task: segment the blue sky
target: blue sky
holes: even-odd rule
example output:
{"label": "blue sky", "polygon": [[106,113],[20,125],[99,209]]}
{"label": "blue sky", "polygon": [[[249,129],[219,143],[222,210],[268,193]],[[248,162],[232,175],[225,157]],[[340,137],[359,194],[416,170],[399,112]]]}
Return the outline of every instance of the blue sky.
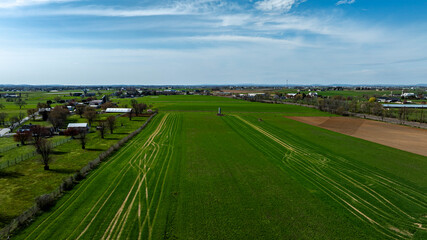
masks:
{"label": "blue sky", "polygon": [[236,0],[232,1],[210,0],[156,0],[0,0],[0,84],[139,84],[144,85],[165,84],[285,84],[287,80],[292,84],[427,84],[427,0]]}

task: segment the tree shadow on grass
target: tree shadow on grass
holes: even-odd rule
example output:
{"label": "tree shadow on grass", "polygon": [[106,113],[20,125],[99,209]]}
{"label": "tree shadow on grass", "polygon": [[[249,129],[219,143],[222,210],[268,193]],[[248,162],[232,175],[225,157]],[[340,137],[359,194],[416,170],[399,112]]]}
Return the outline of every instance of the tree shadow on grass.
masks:
{"label": "tree shadow on grass", "polygon": [[122,138],[115,138],[113,137],[109,138],[111,137],[107,137],[104,139],[111,140],[119,140]]}
{"label": "tree shadow on grass", "polygon": [[55,155],[63,155],[68,153],[69,152],[59,151],[52,151],[52,154]]}
{"label": "tree shadow on grass", "polygon": [[87,148],[84,150],[91,151],[102,151],[105,149],[95,148]]}
{"label": "tree shadow on grass", "polygon": [[22,176],[24,176],[24,174],[16,172],[5,172],[0,170],[0,179],[3,178],[18,178]]}
{"label": "tree shadow on grass", "polygon": [[77,171],[70,169],[50,169],[49,171],[57,173],[65,174],[69,174],[74,173]]}

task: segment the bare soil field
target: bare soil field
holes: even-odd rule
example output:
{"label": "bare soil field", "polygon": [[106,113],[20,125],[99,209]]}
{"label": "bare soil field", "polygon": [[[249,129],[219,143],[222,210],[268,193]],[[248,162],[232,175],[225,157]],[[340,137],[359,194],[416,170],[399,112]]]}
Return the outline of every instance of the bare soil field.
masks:
{"label": "bare soil field", "polygon": [[418,129],[404,126],[369,120],[344,117],[287,117],[287,118],[340,133],[363,139],[402,150],[422,155],[427,157],[427,130],[423,129]]}

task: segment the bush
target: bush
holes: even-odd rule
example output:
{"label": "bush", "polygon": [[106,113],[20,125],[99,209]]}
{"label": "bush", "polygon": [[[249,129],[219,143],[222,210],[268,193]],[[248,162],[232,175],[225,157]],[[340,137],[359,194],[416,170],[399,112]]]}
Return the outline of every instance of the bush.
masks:
{"label": "bush", "polygon": [[36,204],[40,210],[44,211],[48,210],[55,205],[55,201],[54,197],[50,194],[46,194],[42,195],[37,198],[36,199]]}
{"label": "bush", "polygon": [[66,179],[65,179],[61,185],[60,187],[62,191],[67,191],[71,190],[74,186],[74,182],[72,178],[70,177]]}

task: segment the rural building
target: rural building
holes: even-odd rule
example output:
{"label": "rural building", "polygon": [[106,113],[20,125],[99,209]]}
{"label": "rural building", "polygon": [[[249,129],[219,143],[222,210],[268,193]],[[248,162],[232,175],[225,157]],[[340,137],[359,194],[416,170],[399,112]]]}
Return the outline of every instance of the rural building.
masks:
{"label": "rural building", "polygon": [[89,127],[88,123],[69,123],[67,127],[67,130],[74,129],[78,130],[79,131],[89,131]]}
{"label": "rural building", "polygon": [[298,94],[296,93],[287,93],[286,96],[288,98],[293,98]]}
{"label": "rural building", "polygon": [[107,108],[105,112],[108,113],[130,113],[132,110],[132,108]]}
{"label": "rural building", "polygon": [[401,97],[406,98],[410,98],[415,97],[415,93],[402,93]]}

